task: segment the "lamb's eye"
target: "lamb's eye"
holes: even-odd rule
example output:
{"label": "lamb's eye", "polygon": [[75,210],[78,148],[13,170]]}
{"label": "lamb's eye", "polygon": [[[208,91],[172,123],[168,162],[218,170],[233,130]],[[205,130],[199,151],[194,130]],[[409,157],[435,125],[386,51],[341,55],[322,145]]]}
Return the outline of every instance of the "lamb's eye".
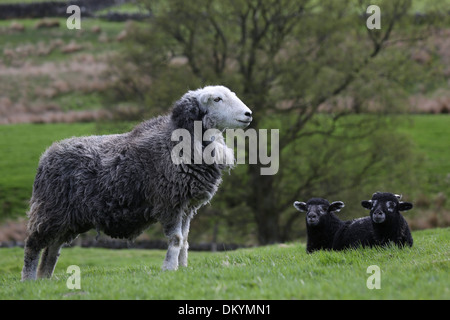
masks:
{"label": "lamb's eye", "polygon": [[220,97],[218,97],[213,100],[216,102],[218,102],[222,100],[222,98]]}
{"label": "lamb's eye", "polygon": [[393,202],[389,201],[386,203],[387,208],[389,211],[393,211],[395,207],[395,204]]}

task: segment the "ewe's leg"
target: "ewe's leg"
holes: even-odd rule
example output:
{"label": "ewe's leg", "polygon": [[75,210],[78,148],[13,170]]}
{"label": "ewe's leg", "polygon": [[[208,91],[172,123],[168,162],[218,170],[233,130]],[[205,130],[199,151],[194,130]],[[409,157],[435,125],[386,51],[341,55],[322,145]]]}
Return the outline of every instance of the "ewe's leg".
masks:
{"label": "ewe's leg", "polygon": [[24,250],[24,265],[22,271],[22,281],[27,280],[35,280],[36,278],[37,270],[41,248],[37,245],[37,241],[33,235],[32,235],[27,238]]}
{"label": "ewe's leg", "polygon": [[37,274],[38,278],[50,278],[52,275],[56,265],[58,258],[60,254],[60,250],[62,245],[60,243],[56,243],[50,245],[44,249],[39,267]]}
{"label": "ewe's leg", "polygon": [[183,267],[187,267],[188,257],[188,247],[189,249],[188,240],[188,235],[190,227],[190,220],[192,219],[193,215],[194,214],[192,214],[184,218],[184,220],[182,226],[182,235],[183,239],[179,255],[179,265]]}
{"label": "ewe's leg", "polygon": [[169,240],[168,243],[168,248],[162,269],[165,270],[177,270],[178,266],[178,259],[180,252],[181,246],[183,241],[182,226],[182,220],[181,215],[176,223],[172,225],[168,228],[165,227],[165,233]]}

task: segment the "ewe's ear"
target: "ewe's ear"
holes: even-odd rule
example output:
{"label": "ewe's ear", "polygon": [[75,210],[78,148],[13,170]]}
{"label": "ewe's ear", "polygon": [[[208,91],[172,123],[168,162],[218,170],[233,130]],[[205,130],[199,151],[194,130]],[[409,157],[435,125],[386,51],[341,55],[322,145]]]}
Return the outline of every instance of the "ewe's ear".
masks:
{"label": "ewe's ear", "polygon": [[189,130],[193,128],[193,121],[201,121],[206,113],[201,106],[196,98],[191,96],[184,96],[176,102],[174,107],[172,111],[172,119],[178,128],[185,128]]}
{"label": "ewe's ear", "polygon": [[405,211],[409,210],[413,208],[413,204],[408,202],[400,202],[398,207],[399,211]]}
{"label": "ewe's ear", "polygon": [[338,212],[343,208],[345,207],[345,204],[341,201],[335,201],[330,204],[328,211],[333,213],[337,213]]}
{"label": "ewe's ear", "polygon": [[303,202],[295,201],[294,204],[293,204],[296,209],[301,212],[307,212],[307,206],[305,202]]}
{"label": "ewe's ear", "polygon": [[372,201],[370,200],[365,200],[361,201],[362,208],[363,207],[370,210],[372,207]]}
{"label": "ewe's ear", "polygon": [[200,102],[202,105],[206,105],[211,98],[212,98],[212,93],[207,91],[206,92],[202,92],[199,96],[198,98]]}

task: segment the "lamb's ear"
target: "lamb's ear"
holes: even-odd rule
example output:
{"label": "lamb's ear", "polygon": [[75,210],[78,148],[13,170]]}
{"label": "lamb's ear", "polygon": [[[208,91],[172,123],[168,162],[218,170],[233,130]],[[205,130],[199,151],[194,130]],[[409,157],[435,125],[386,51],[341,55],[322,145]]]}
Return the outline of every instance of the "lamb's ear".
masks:
{"label": "lamb's ear", "polygon": [[307,206],[305,202],[303,202],[295,201],[294,204],[293,204],[296,209],[301,212],[307,212]]}
{"label": "lamb's ear", "polygon": [[413,208],[413,204],[408,202],[399,202],[398,210],[401,211],[405,211],[409,210]]}
{"label": "lamb's ear", "polygon": [[363,207],[370,210],[372,207],[372,201],[370,200],[365,200],[361,201],[362,208]]}
{"label": "lamb's ear", "polygon": [[184,96],[176,102],[172,111],[172,120],[178,128],[184,128],[189,130],[193,129],[193,121],[201,121],[206,113],[206,110],[203,109],[200,104],[196,97],[190,96]]}
{"label": "lamb's ear", "polygon": [[376,195],[381,193],[383,192],[378,191],[374,193],[373,192],[372,198]]}
{"label": "lamb's ear", "polygon": [[335,201],[330,204],[328,211],[333,213],[337,213],[338,212],[343,208],[345,207],[345,204],[341,201]]}

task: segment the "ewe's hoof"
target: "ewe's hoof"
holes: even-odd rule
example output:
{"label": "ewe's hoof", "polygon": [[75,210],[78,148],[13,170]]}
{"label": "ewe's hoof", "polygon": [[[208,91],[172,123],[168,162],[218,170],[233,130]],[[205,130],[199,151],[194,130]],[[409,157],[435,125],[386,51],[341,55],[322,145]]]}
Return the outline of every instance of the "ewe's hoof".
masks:
{"label": "ewe's hoof", "polygon": [[162,267],[162,270],[165,271],[175,271],[179,268],[178,267],[177,265],[173,265],[164,263]]}

